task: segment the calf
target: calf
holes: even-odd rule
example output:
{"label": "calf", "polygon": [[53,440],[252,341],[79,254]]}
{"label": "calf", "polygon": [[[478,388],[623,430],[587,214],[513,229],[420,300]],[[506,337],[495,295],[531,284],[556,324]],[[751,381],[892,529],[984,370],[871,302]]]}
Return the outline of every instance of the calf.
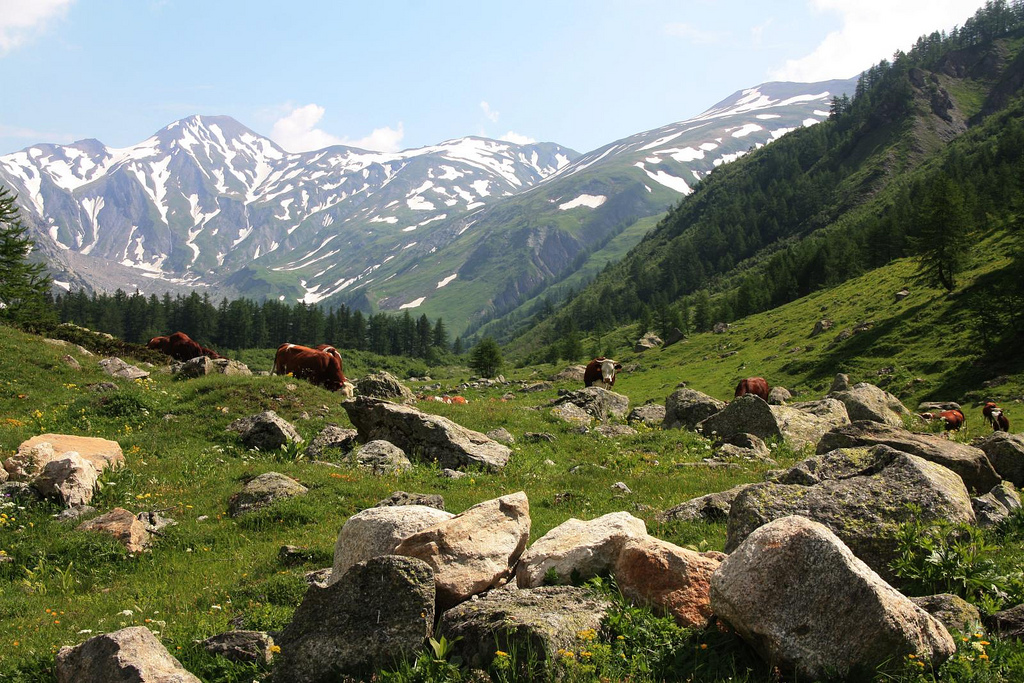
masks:
{"label": "calf", "polygon": [[610,390],[614,385],[617,373],[622,368],[621,364],[613,360],[602,357],[598,357],[590,361],[585,369],[584,376],[584,381],[585,387],[589,387],[600,381],[603,385],[603,388]]}
{"label": "calf", "polygon": [[740,381],[735,390],[734,397],[738,398],[747,394],[753,394],[760,397],[767,402],[769,398],[770,389],[765,379],[761,377],[751,377]]}
{"label": "calf", "polygon": [[992,425],[994,431],[1000,431],[1009,432],[1009,420],[995,402],[987,402],[983,408],[983,415],[988,422]]}

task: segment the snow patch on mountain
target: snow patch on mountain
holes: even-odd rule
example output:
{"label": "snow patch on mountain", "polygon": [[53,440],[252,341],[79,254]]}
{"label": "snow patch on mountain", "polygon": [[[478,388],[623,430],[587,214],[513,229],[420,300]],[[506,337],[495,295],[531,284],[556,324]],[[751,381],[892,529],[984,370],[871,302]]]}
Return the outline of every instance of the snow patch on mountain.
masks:
{"label": "snow patch on mountain", "polygon": [[436,289],[442,288],[449,284],[457,278],[457,273],[453,273],[453,274],[444,278],[437,283]]}
{"label": "snow patch on mountain", "polygon": [[559,210],[565,211],[580,207],[585,207],[593,209],[597,208],[604,204],[607,199],[605,195],[596,195],[582,194],[574,199],[559,205]]}
{"label": "snow patch on mountain", "polygon": [[420,297],[408,303],[399,306],[399,310],[406,309],[417,308],[425,301],[426,297]]}

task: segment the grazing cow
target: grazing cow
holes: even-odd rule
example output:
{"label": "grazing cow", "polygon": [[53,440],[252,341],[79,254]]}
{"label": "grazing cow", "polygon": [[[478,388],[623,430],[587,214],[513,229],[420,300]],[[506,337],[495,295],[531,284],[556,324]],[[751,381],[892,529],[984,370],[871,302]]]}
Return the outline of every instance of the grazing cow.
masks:
{"label": "grazing cow", "polygon": [[179,331],[167,336],[154,337],[147,343],[147,348],[158,350],[178,361],[187,361],[199,356],[206,355],[212,358],[222,357],[211,350],[203,347],[189,337],[184,333]]}
{"label": "grazing cow", "polygon": [[279,375],[291,374],[298,378],[308,379],[312,384],[323,387],[330,391],[341,391],[347,398],[353,395],[353,385],[347,381],[343,373],[340,355],[330,346],[331,352],[288,343],[284,343],[278,348],[275,358],[273,373]]}
{"label": "grazing cow", "polygon": [[735,390],[734,396],[737,398],[749,394],[753,394],[761,398],[766,401],[769,399],[770,389],[765,379],[761,377],[751,377],[740,381]]}
{"label": "grazing cow", "polygon": [[983,415],[988,422],[992,425],[994,431],[1002,431],[1009,432],[1009,421],[1001,409],[993,402],[987,402],[983,408]]}
{"label": "grazing cow", "polygon": [[603,385],[603,388],[610,390],[615,382],[617,371],[622,370],[622,365],[614,360],[602,357],[598,357],[589,362],[585,369],[584,376],[584,381],[585,387],[589,387],[600,381]]}
{"label": "grazing cow", "polygon": [[962,411],[956,409],[939,412],[937,418],[944,420],[944,427],[946,431],[955,431],[961,429],[965,424],[965,417]]}

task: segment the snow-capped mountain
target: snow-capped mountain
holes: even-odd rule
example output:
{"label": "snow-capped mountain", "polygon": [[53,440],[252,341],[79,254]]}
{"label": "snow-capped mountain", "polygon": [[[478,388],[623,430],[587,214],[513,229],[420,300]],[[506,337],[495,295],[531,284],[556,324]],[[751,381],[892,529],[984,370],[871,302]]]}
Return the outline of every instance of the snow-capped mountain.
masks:
{"label": "snow-capped mountain", "polygon": [[[340,145],[305,154],[291,154],[228,117],[194,116],[174,123],[140,144],[119,150],[90,139],[65,146],[42,144],[0,157],[0,181],[14,188],[24,211],[42,234],[36,237],[59,250],[111,261],[134,270],[141,276],[170,283],[217,285],[254,261],[274,264],[281,273],[295,272],[338,255],[343,239],[330,249],[329,243],[352,231],[360,239],[388,231],[391,241],[407,242],[408,233],[429,223],[460,215],[527,188],[569,164],[578,154],[554,144],[519,145],[480,138],[466,138],[393,154],[375,153]],[[316,286],[303,290],[297,281],[281,290],[313,302],[322,298]],[[346,259],[372,259],[367,254],[346,255]]]}

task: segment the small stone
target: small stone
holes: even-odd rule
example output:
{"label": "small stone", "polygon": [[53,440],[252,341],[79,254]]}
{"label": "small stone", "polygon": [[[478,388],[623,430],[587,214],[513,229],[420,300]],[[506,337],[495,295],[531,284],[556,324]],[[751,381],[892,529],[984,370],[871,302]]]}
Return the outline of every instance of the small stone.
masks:
{"label": "small stone", "polygon": [[211,654],[218,655],[235,662],[248,662],[269,664],[273,658],[274,640],[266,632],[240,630],[227,632],[212,636],[201,642],[204,649]]}
{"label": "small stone", "polygon": [[289,477],[275,472],[268,472],[258,476],[246,484],[241,491],[233,496],[229,504],[228,512],[230,516],[235,517],[272,505],[276,500],[306,494],[308,489]]}
{"label": "small stone", "polygon": [[611,486],[612,490],[618,493],[623,494],[631,494],[632,492],[630,488],[623,482],[620,481],[615,483]]}
{"label": "small stone", "polygon": [[150,542],[150,535],[142,524],[133,513],[117,506],[110,512],[82,523],[77,529],[83,531],[93,531],[107,534],[112,536],[121,543],[132,553],[138,553],[146,550]]}
{"label": "small stone", "polygon": [[515,441],[513,436],[506,428],[499,428],[486,432],[486,435],[493,440],[506,445],[512,445]]}

